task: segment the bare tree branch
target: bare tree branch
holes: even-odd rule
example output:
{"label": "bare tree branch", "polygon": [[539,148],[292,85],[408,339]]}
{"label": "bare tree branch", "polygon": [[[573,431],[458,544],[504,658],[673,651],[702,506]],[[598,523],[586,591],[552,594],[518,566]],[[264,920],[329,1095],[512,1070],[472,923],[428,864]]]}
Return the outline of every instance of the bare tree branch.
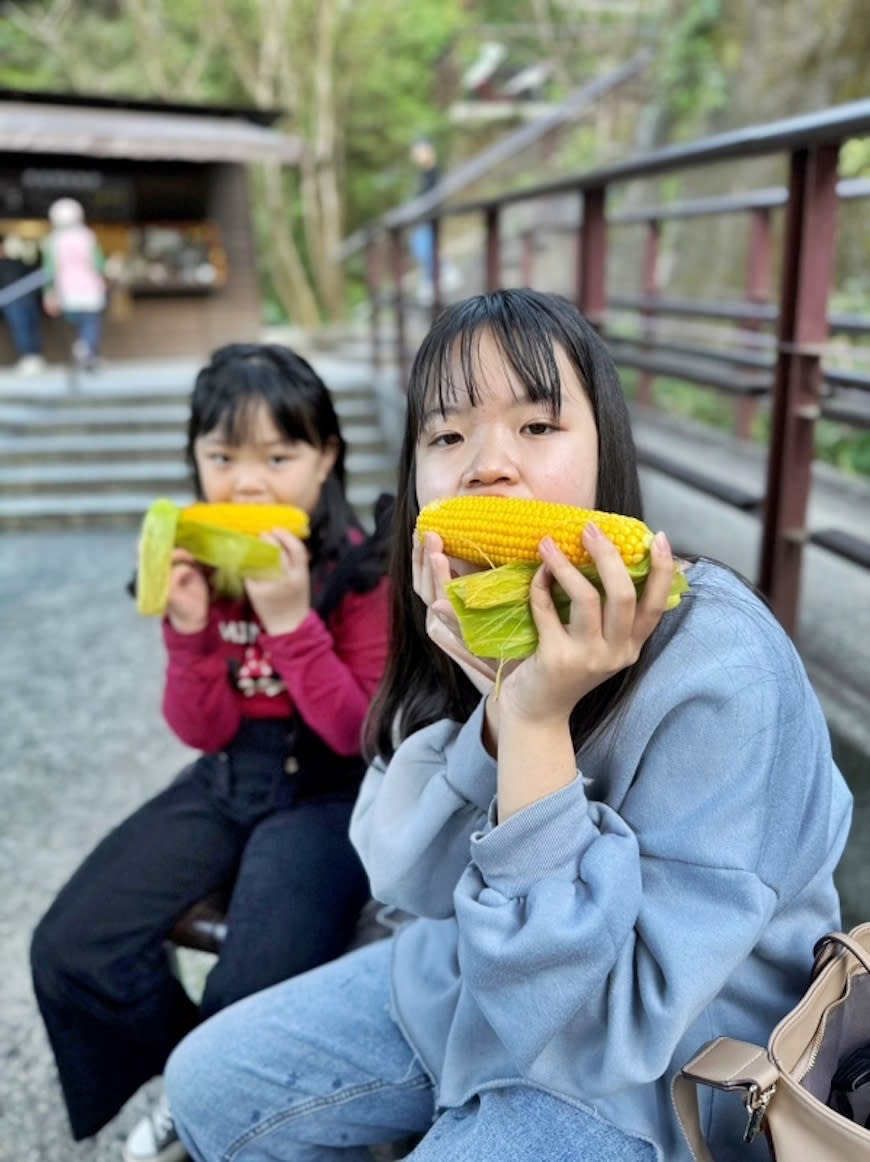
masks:
{"label": "bare tree branch", "polygon": [[147,83],[154,92],[165,93],[172,89],[164,67],[162,44],[164,33],[162,25],[162,11],[159,0],[123,0],[123,9],[137,33],[142,46],[140,58]]}
{"label": "bare tree branch", "polygon": [[288,228],[280,166],[272,164],[257,167],[256,172],[264,201],[272,224],[270,238],[273,245],[267,248],[266,257],[275,288],[289,316],[302,327],[313,329],[319,325],[320,315],[316,299],[312,291],[292,235]]}

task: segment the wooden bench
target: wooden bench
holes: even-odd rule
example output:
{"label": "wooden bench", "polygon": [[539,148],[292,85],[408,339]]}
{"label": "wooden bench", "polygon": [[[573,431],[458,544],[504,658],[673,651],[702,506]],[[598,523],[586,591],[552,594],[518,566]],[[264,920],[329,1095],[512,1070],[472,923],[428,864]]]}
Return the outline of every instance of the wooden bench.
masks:
{"label": "wooden bench", "polygon": [[637,452],[638,463],[642,466],[650,468],[706,494],[710,495],[726,504],[743,511],[753,513],[759,510],[765,500],[763,494],[744,488],[739,485],[699,471],[686,463],[670,458],[651,449],[638,447]]}
{"label": "wooden bench", "polygon": [[[194,904],[178,919],[168,935],[168,940],[174,947],[218,955],[227,933],[226,910],[229,897],[229,891],[216,891]],[[360,947],[377,939],[389,937],[407,918],[405,914],[384,905],[378,901],[371,899],[364,906],[357,923],[356,933],[350,948]]]}

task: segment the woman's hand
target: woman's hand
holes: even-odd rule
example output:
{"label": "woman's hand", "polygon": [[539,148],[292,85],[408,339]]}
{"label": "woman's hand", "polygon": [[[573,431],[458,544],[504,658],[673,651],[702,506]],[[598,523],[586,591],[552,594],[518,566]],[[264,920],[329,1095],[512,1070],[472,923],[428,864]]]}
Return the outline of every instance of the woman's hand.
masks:
{"label": "woman's hand", "polygon": [[491,663],[474,655],[465,646],[455,612],[446,594],[446,585],[451,579],[450,561],[443,552],[443,543],[439,534],[427,532],[422,542],[415,536],[412,557],[413,588],[427,607],[426,630],[429,637],[439,648],[456,662],[482,694],[487,695],[493,690],[497,671]]}
{"label": "woman's hand", "polygon": [[[598,685],[635,662],[665,610],[675,567],[670,547],[663,533],[656,535],[651,548],[651,567],[642,595],[639,599],[631,578],[616,548],[593,523],[584,529],[583,542],[597,568],[604,590],[604,597],[572,564],[549,536],[540,543],[542,563],[530,587],[530,606],[539,636],[537,650],[501,681],[502,715],[509,712],[534,721],[567,719],[576,703]],[[568,624],[562,624],[550,593],[553,582],[557,581],[572,602]]]}
{"label": "woman's hand", "polygon": [[272,533],[264,534],[261,539],[278,546],[281,556],[282,577],[275,580],[246,580],[245,588],[252,605],[267,633],[275,635],[294,632],[311,610],[311,588],[308,550],[302,540],[285,530],[276,529]]}
{"label": "woman's hand", "polygon": [[210,596],[208,579],[203,569],[186,549],[173,548],[171,558],[171,573],[166,615],[173,629],[180,634],[193,634],[201,632],[208,623]]}
{"label": "woman's hand", "polygon": [[[570,730],[570,715],[575,705],[602,682],[637,661],[641,649],[665,611],[673,574],[673,556],[664,534],[657,534],[651,549],[651,567],[641,599],[615,546],[592,524],[584,529],[583,542],[598,569],[605,597],[579,572],[549,536],[539,544],[543,563],[530,587],[530,606],[539,636],[537,650],[502,678],[498,706],[498,816],[500,823],[534,802],[569,785],[576,776],[576,760]],[[550,589],[556,580],[571,600],[568,624],[561,622]]]}

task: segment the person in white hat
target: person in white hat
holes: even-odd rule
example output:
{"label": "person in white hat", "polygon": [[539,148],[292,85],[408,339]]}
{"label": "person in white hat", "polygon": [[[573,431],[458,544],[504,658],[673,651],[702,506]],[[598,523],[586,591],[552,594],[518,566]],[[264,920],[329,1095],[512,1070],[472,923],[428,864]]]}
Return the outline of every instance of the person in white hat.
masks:
{"label": "person in white hat", "polygon": [[48,279],[43,299],[46,311],[53,315],[62,315],[72,323],[76,330],[76,338],[73,345],[73,357],[78,364],[90,370],[96,368],[102,330],[102,319],[106,304],[106,283],[103,275],[104,257],[96,236],[86,224],[83,206],[74,199],[64,196],[53,203],[48,212],[52,230],[44,242],[43,263]]}

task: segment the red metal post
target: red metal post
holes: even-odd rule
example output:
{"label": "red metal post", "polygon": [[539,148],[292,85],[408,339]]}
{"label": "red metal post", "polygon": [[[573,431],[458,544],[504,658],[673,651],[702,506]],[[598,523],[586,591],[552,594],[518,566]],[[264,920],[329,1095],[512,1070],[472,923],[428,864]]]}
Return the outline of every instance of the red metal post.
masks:
{"label": "red metal post", "polygon": [[486,292],[491,293],[499,288],[501,277],[501,254],[499,224],[500,211],[498,207],[491,207],[486,210],[485,218],[486,248]]}
{"label": "red metal post", "polygon": [[407,390],[408,360],[406,346],[406,331],[405,308],[402,282],[405,271],[404,241],[401,229],[395,228],[390,230],[391,261],[395,290],[396,359],[399,372],[399,385],[403,395]]}
{"label": "red metal post", "polygon": [[[647,224],[644,255],[643,282],[643,291],[644,299],[654,298],[658,291],[657,273],[660,235],[660,223],[654,219],[650,219]],[[645,407],[653,406],[652,392],[654,377],[650,372],[641,369],[638,379],[638,402]],[[643,312],[643,337],[648,342],[653,338],[654,328],[653,321],[655,313],[645,308]]]}
{"label": "red metal post", "polygon": [[580,234],[577,295],[578,306],[589,322],[600,331],[603,325],[606,302],[606,230],[605,207],[606,186],[585,191],[583,199],[583,216]]}
{"label": "red metal post", "polygon": [[786,630],[793,634],[796,626],[807,509],[814,451],[814,428],[820,409],[822,347],[827,335],[828,296],[832,278],[837,200],[836,186],[839,146],[831,145],[801,150],[792,153],[785,230],[775,379],[759,584]]}
{"label": "red metal post", "polygon": [[[746,271],[746,298],[749,303],[768,303],[770,299],[772,259],[770,212],[766,207],[751,210]],[[757,408],[757,402],[754,396],[742,395],[737,398],[735,420],[736,434],[740,440],[748,440],[751,436],[752,426]],[[752,319],[743,324],[747,330],[754,332],[759,330],[759,324]]]}
{"label": "red metal post", "polygon": [[380,268],[377,237],[373,234],[369,234],[366,241],[365,252],[365,276],[370,308],[370,319],[371,364],[374,371],[378,371],[381,366],[380,333]]}

